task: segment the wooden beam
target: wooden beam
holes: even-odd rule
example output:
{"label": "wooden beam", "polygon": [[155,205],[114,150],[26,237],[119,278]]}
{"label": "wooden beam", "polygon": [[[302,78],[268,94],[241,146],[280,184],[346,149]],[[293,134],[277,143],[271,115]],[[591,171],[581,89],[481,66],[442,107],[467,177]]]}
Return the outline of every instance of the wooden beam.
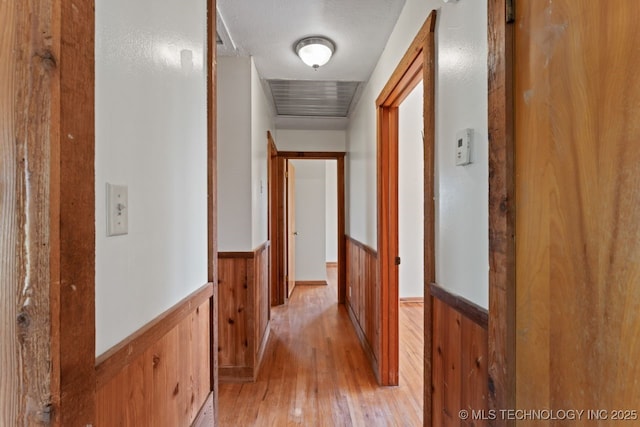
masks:
{"label": "wooden beam", "polygon": [[[489,327],[488,333],[489,361],[489,408],[495,410],[515,408],[515,248],[514,235],[515,225],[514,202],[513,87],[513,24],[506,24],[506,0],[488,0],[488,92],[489,178]],[[495,426],[515,425],[513,421],[498,419],[491,422]]]}
{"label": "wooden beam", "polygon": [[0,425],[44,424],[51,425],[93,424],[95,415],[94,332],[94,286],[95,228],[94,211],[94,7],[92,1],[80,3],[69,0],[7,0],[0,6],[0,65],[0,120],[2,131],[0,158],[2,180],[0,218],[0,248],[2,292],[2,331],[0,335],[0,366],[4,375],[0,386]]}
{"label": "wooden beam", "polygon": [[218,318],[217,284],[218,268],[217,243],[217,88],[216,17],[216,0],[207,0],[207,122],[207,191],[208,195],[207,210],[207,261],[208,269],[207,273],[208,281],[213,284],[214,289],[210,304],[210,354],[211,358],[210,373],[211,406],[213,425],[218,425]]}

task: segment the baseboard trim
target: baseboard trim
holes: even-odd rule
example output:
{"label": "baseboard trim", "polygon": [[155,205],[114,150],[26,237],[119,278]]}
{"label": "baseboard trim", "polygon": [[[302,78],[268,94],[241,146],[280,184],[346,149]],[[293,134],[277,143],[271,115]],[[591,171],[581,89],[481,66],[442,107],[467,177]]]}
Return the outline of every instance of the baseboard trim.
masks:
{"label": "baseboard trim", "polygon": [[197,416],[192,424],[192,427],[210,427],[215,425],[214,399],[213,391],[211,392],[205,402]]}
{"label": "baseboard trim", "polygon": [[403,298],[399,298],[400,303],[424,303],[424,297],[405,297]]}
{"label": "baseboard trim", "polygon": [[350,319],[354,327],[354,329],[364,351],[367,358],[368,359],[377,379],[378,383],[380,383],[378,364],[375,354],[368,341],[365,334],[360,325],[349,303],[345,304]]}
{"label": "baseboard trim", "polygon": [[256,379],[261,367],[263,361],[264,355],[270,334],[270,321],[268,321],[263,336],[262,341],[260,344],[257,355],[256,367],[254,375],[254,380]]}
{"label": "baseboard trim", "polygon": [[430,284],[430,292],[433,297],[437,298],[477,324],[486,330],[488,330],[488,311],[463,297],[452,293],[435,283]]}
{"label": "baseboard trim", "polygon": [[113,378],[126,366],[144,353],[149,348],[180,323],[184,318],[213,296],[214,288],[213,283],[207,283],[141,328],[101,355],[96,358],[96,388],[99,389],[106,384]]}
{"label": "baseboard trim", "polygon": [[297,281],[295,282],[295,286],[327,286],[328,284],[326,280],[322,280],[320,281]]}
{"label": "baseboard trim", "polygon": [[336,262],[326,262],[326,268],[336,268],[338,267],[338,263]]}

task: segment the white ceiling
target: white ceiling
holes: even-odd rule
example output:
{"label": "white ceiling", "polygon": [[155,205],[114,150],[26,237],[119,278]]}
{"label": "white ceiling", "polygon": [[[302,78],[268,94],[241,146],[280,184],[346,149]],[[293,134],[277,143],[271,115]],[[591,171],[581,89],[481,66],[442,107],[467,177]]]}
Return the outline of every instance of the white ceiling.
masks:
{"label": "white ceiling", "polygon": [[[321,80],[365,82],[369,79],[404,4],[406,0],[218,0],[218,23],[220,35],[225,43],[217,52],[221,55],[253,55],[258,72],[263,80]],[[293,50],[296,42],[303,37],[321,35],[329,38],[336,44],[336,50],[330,62],[316,71],[302,63]],[[345,128],[347,118],[330,118],[278,116],[275,123],[279,128],[318,129]],[[269,93],[269,85],[264,85],[265,91]],[[222,27],[226,27],[227,35]],[[356,95],[356,101],[360,91]]]}

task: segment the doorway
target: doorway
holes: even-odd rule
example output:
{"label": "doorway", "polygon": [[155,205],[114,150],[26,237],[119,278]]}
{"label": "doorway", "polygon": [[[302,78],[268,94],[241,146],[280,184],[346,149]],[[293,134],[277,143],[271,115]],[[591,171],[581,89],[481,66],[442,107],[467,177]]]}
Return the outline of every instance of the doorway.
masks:
{"label": "doorway", "polygon": [[292,152],[278,151],[272,135],[268,131],[268,161],[269,239],[271,243],[270,276],[270,294],[272,306],[285,304],[289,295],[287,283],[288,267],[287,267],[289,232],[296,232],[287,228],[287,173],[289,160],[336,160],[337,166],[336,192],[337,196],[337,224],[336,231],[337,253],[337,299],[339,304],[344,304],[346,296],[346,266],[344,169],[345,171],[344,152]]}
{"label": "doorway", "polygon": [[[424,295],[429,295],[429,284],[435,281],[434,204],[434,86],[435,75],[434,68],[435,56],[434,37],[436,12],[432,11],[387,83],[376,101],[378,134],[377,153],[378,253],[378,272],[381,293],[380,326],[381,351],[378,377],[382,385],[399,385],[399,262],[398,179],[399,106],[419,83],[423,82],[424,212]],[[432,330],[431,297],[426,297],[424,304],[424,419],[431,419],[431,344]]]}

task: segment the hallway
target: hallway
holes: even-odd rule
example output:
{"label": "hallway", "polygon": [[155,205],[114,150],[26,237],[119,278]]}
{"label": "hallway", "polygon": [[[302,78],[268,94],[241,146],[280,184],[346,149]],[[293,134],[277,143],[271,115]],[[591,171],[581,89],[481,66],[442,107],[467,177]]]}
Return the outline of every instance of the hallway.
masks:
{"label": "hallway", "polygon": [[400,312],[400,387],[378,387],[375,378],[344,307],[336,305],[336,270],[329,269],[328,286],[301,286],[296,288],[288,305],[272,309],[271,332],[262,367],[255,383],[219,384],[220,426],[280,426],[291,425],[324,426],[422,426],[422,324],[422,306],[418,303],[403,303]]}

